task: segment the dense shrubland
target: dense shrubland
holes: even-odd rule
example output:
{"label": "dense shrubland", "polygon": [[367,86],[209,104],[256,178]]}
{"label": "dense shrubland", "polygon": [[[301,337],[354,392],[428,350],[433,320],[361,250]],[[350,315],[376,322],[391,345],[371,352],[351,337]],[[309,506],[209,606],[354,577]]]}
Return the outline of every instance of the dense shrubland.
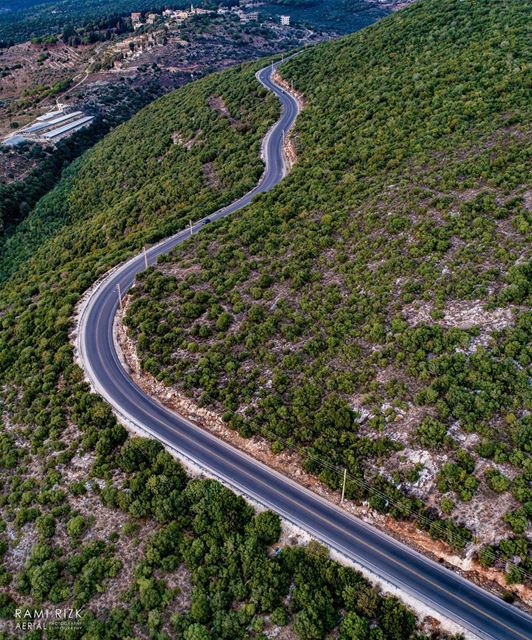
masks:
{"label": "dense shrubland", "polygon": [[[515,533],[481,550],[481,561],[488,566],[528,554],[522,524],[529,514],[528,425],[522,410],[527,276],[524,260],[518,261],[527,221],[521,189],[524,171],[521,85],[503,72],[489,33],[504,31],[503,57],[514,73],[520,67],[520,4],[511,2],[503,16],[492,2],[475,19],[483,32],[481,54],[470,46],[470,74],[489,67],[493,92],[481,101],[461,74],[470,123],[444,139],[433,121],[418,117],[412,92],[400,97],[406,114],[411,109],[410,135],[426,142],[408,146],[396,121],[392,132],[377,124],[405,77],[408,58],[429,56],[421,34],[426,26],[438,66],[441,109],[457,112],[447,95],[453,86],[443,71],[460,53],[469,21],[462,14],[451,43],[443,35],[452,23],[445,9],[478,8],[476,3],[426,2],[357,38],[307,52],[285,72],[310,98],[297,135],[300,163],[280,190],[260,198],[247,212],[216,226],[176,258],[143,275],[128,318],[147,369],[172,384],[178,374],[199,401],[219,407],[228,423],[245,434],[271,434],[274,448],[293,447],[304,452],[306,466],[334,487],[340,479],[316,464],[316,455],[349,468],[348,493],[400,518],[427,513],[431,533],[462,547],[472,534],[460,523],[440,516],[403,491],[421,472],[415,464],[395,478],[378,471],[378,464],[406,450],[390,429],[405,406],[430,407],[411,434],[414,442],[435,440],[452,465],[441,470],[446,510],[452,512],[457,476],[474,477],[469,457],[490,461],[485,474],[467,485],[473,495],[482,487],[520,502],[507,518]],[[67,637],[118,638],[141,634],[159,638],[262,638],[271,625],[289,625],[297,638],[321,638],[337,627],[341,639],[399,640],[418,637],[411,612],[394,599],[383,598],[356,573],[331,562],[320,547],[286,548],[274,555],[280,527],[274,514],[256,516],[245,502],[213,481],[191,480],[157,443],[128,438],[107,405],[90,391],[73,359],[69,336],[75,303],[97,277],[141,246],[173,232],[245,191],[260,175],[259,140],[277,113],[276,102],[259,88],[253,76],[256,66],[246,66],[196,82],[152,105],[72,164],[60,185],[44,198],[12,237],[2,258],[0,325],[1,430],[0,615],[11,621],[16,604],[84,605],[83,627],[63,633]],[[468,350],[480,331],[438,325],[449,300],[486,296],[491,307],[513,306],[515,322],[495,333],[473,358]],[[411,327],[402,310],[423,297],[435,302],[433,322]],[[474,455],[456,442],[453,419],[479,438]],[[373,81],[384,92],[367,113],[361,109]],[[400,25],[418,35],[415,50],[406,53]],[[223,98],[233,122],[208,105],[211,97]],[[373,48],[380,81],[362,67]],[[482,192],[463,202],[456,194],[475,187],[482,176]],[[439,276],[449,243],[455,254],[445,278]],[[396,165],[379,152],[398,139]],[[522,580],[522,564],[509,564],[509,581]],[[206,163],[220,178],[215,190],[204,173]],[[377,45],[398,62],[386,69]],[[185,279],[171,275],[183,266],[194,267]],[[334,68],[343,59],[358,76]],[[362,406],[371,408],[371,417],[359,424]],[[430,101],[420,88],[417,97],[427,110]],[[394,366],[392,380],[376,377]],[[473,133],[480,153],[470,151]],[[455,227],[463,237],[453,246]],[[368,492],[361,480],[381,490]]]}
{"label": "dense shrubland", "polygon": [[[350,472],[346,495],[402,520],[413,518],[432,535],[461,550],[476,537],[492,545],[483,550],[502,569],[511,554],[502,545],[513,545],[519,566],[508,565],[508,582],[520,581],[531,568],[525,533],[529,526],[532,434],[529,414],[530,314],[529,193],[527,189],[530,131],[525,82],[527,8],[521,2],[425,0],[357,34],[310,50],[285,65],[282,72],[306,97],[307,105],[297,124],[298,165],[280,187],[237,216],[211,228],[139,277],[126,318],[145,370],[167,385],[176,385],[202,405],[216,408],[230,427],[245,436],[260,435],[270,439],[274,453],[287,447],[301,451],[305,468],[333,488],[340,488],[343,467]],[[479,533],[482,523],[474,522],[479,504],[493,501],[503,494],[505,512],[490,518],[491,538]],[[424,474],[420,458],[432,460],[437,469]]]}
{"label": "dense shrubland", "polygon": [[[132,636],[166,638],[264,638],[264,630],[288,625],[299,639],[321,638],[336,627],[345,639],[363,635],[374,640],[398,640],[428,637],[414,630],[416,617],[399,602],[382,596],[358,574],[331,561],[319,546],[274,548],[280,533],[279,518],[268,512],[257,515],[244,501],[214,481],[189,479],[179,464],[153,440],[129,439],[107,405],[90,391],[73,359],[69,336],[75,304],[88,286],[112,265],[150,241],[166,235],[240,194],[253,184],[260,173],[259,141],[277,114],[277,103],[258,86],[254,77],[256,64],[220,74],[190,85],[149,107],[74,163],[58,187],[43,199],[11,238],[4,262],[6,269],[0,295],[0,360],[3,422],[0,429],[0,615],[6,623],[6,635],[13,630],[14,607],[84,607],[80,626],[47,629],[47,638],[123,638]],[[220,175],[220,185],[215,192],[204,178],[203,166],[208,161]],[[212,96],[223,99],[232,121],[210,106]],[[41,637],[38,631],[17,633],[31,639]]]}
{"label": "dense shrubland", "polygon": [[[12,620],[14,607],[71,605],[83,609],[82,619],[71,625],[49,626],[45,637],[72,640],[79,638],[113,639],[134,637],[179,638],[190,640],[213,638],[231,640],[268,637],[265,632],[283,633],[282,627],[290,627],[295,637],[305,640],[324,638],[335,628],[340,638],[375,640],[427,640],[444,636],[419,633],[415,615],[395,598],[383,596],[358,573],[329,559],[327,550],[314,542],[305,547],[278,544],[281,531],[279,516],[267,510],[258,514],[242,499],[214,480],[189,479],[180,465],[157,441],[131,437],[111,454],[104,456],[107,473],[92,469],[106,480],[98,483],[94,478],[63,489],[56,489],[68,467],[50,463],[48,476],[37,479],[21,467],[15,471],[11,460],[2,469],[4,483],[2,531],[12,531],[14,515],[17,536],[22,538],[29,521],[35,521],[36,538],[18,575],[1,574],[0,616]],[[81,492],[90,500],[101,500],[105,510],[95,518],[114,520],[104,538],[91,531],[91,519],[76,513],[74,505]],[[19,523],[17,504],[36,504],[31,520]],[[9,548],[2,532],[0,554],[5,555]],[[156,524],[142,536],[141,528],[150,520]],[[41,638],[40,632],[29,631],[25,638]],[[69,537],[59,545],[57,535]],[[127,581],[120,579],[127,567]],[[132,559],[127,548],[135,548]]]}

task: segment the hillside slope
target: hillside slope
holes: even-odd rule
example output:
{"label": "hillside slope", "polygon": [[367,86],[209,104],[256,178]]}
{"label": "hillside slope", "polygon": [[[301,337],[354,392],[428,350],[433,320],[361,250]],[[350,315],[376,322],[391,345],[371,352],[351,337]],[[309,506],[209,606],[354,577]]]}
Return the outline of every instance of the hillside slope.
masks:
{"label": "hillside slope", "polygon": [[[171,234],[202,214],[216,209],[254,186],[263,169],[259,156],[260,140],[278,111],[276,100],[259,86],[254,77],[255,66],[244,71],[231,70],[225,75],[217,74],[170,94],[139,113],[125,125],[118,127],[98,145],[69,167],[66,175],[56,188],[43,198],[6,244],[0,259],[0,280],[15,272],[18,265],[52,237],[60,248],[72,233],[80,239],[71,258],[99,252],[107,261],[112,241],[122,239],[127,247],[141,246],[141,238],[149,242]],[[60,251],[48,246],[46,251],[58,265],[66,258]],[[68,224],[64,237],[57,235]]]}
{"label": "hillside slope", "polygon": [[520,1],[424,0],[355,35],[311,49],[281,69],[308,102],[296,128],[299,163],[283,184],[239,215],[208,230],[138,281],[126,319],[145,371],[220,413],[229,426],[247,436],[258,434],[271,441],[274,453],[287,448],[301,453],[304,467],[334,489],[340,487],[343,467],[349,471],[347,495],[399,520],[413,520],[456,549],[477,550],[481,564],[507,569],[507,583],[522,582],[531,570],[526,534],[531,514],[531,422],[527,413],[530,317],[528,309],[530,192],[527,187],[530,126],[525,80],[528,8]]}
{"label": "hillside slope", "polygon": [[[74,365],[69,337],[75,303],[99,275],[146,242],[169,233],[244,191],[260,172],[258,143],[278,109],[253,77],[256,66],[246,66],[201,80],[150,106],[80,159],[52,194],[43,199],[10,244],[14,263],[5,262],[13,272],[0,286],[0,409],[0,623],[3,637],[116,640],[126,638],[249,640],[270,637],[310,640],[327,637],[332,630],[340,638],[366,637],[375,640],[423,640],[446,637],[438,631],[428,636],[421,632],[414,614],[395,598],[383,596],[358,573],[329,559],[326,550],[317,544],[298,545],[301,536],[290,530],[281,535],[278,516],[268,512],[257,515],[245,501],[215,481],[188,477],[179,463],[151,439],[129,438],[104,401],[91,393],[79,368]],[[32,611],[47,610],[46,632],[32,626]],[[57,613],[72,607],[82,607],[82,620],[57,619]],[[15,609],[27,610],[21,622]],[[21,249],[31,248],[30,259]],[[434,628],[432,618],[423,626]]]}

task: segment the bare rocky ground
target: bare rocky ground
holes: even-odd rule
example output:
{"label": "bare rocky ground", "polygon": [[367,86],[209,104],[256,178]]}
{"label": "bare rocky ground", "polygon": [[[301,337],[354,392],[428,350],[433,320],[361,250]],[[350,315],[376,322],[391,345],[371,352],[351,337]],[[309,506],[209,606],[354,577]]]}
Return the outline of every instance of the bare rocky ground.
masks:
{"label": "bare rocky ground", "polygon": [[31,171],[36,166],[37,161],[14,151],[5,149],[4,153],[0,153],[0,184],[8,184],[20,180],[24,180]]}
{"label": "bare rocky ground", "polygon": [[[436,486],[436,478],[443,465],[451,459],[448,452],[417,447],[415,443],[415,430],[425,416],[431,415],[431,408],[409,405],[405,408],[388,405],[383,405],[382,409],[389,412],[389,418],[385,430],[385,435],[400,443],[404,448],[375,465],[375,470],[389,478],[396,472],[418,465],[422,468],[416,482],[404,483],[410,493],[424,500],[428,505],[439,508],[439,496]],[[494,332],[513,326],[516,312],[522,310],[514,307],[487,309],[482,300],[455,300],[447,304],[439,319],[433,317],[434,306],[429,302],[416,302],[403,309],[403,315],[410,325],[435,324],[445,328],[469,329],[478,326],[479,332],[465,352],[469,355],[479,348],[488,346]],[[469,548],[469,556],[480,546],[486,544],[495,544],[500,540],[511,535],[511,530],[502,519],[506,513],[520,506],[509,492],[499,494],[489,489],[483,481],[470,502],[456,501],[452,516],[470,527],[476,535],[477,543]],[[450,427],[448,434],[475,459],[475,476],[481,478],[488,469],[496,469],[511,480],[518,474],[516,468],[509,463],[501,464],[481,457],[474,451],[481,438],[478,434],[465,432],[458,421]],[[353,398],[353,406],[361,414],[359,434],[370,438],[379,435],[370,425],[371,412],[364,407],[364,398]],[[384,384],[394,378],[403,378],[399,372],[389,368],[378,373],[376,378],[379,383]],[[415,380],[407,380],[409,387],[414,388]]]}
{"label": "bare rocky ground", "polygon": [[96,45],[73,47],[64,44],[50,45],[38,45],[26,42],[0,51],[0,135],[6,135],[13,128],[27,124],[33,117],[37,108],[54,105],[54,96],[45,95],[47,89],[59,82],[74,79],[88,64],[96,49]]}

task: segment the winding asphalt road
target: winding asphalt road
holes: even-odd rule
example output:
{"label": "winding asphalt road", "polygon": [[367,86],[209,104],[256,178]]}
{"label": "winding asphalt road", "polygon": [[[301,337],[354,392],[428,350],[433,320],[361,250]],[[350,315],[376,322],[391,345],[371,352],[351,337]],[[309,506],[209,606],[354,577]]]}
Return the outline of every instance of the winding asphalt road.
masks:
{"label": "winding asphalt road", "polygon": [[[390,583],[413,595],[483,638],[495,640],[532,640],[532,618],[519,610],[347,513],[174,413],[151,398],[132,381],[119,358],[113,336],[113,324],[118,305],[117,288],[123,293],[134,283],[136,274],[145,268],[145,255],[140,254],[109,273],[92,292],[80,314],[77,337],[78,354],[93,388],[105,398],[123,420],[162,442],[251,498],[270,508],[353,560],[363,565]],[[267,191],[279,183],[286,173],[282,153],[283,137],[298,115],[298,103],[272,80],[273,65],[258,71],[256,78],[282,102],[282,115],[263,141],[263,154],[266,166],[261,180],[254,189],[232,204],[209,216],[210,221],[222,218],[246,206],[256,194]],[[148,264],[155,264],[158,257],[191,236],[189,228],[153,246],[146,254]],[[198,232],[205,223],[206,218],[194,224],[191,231]]]}

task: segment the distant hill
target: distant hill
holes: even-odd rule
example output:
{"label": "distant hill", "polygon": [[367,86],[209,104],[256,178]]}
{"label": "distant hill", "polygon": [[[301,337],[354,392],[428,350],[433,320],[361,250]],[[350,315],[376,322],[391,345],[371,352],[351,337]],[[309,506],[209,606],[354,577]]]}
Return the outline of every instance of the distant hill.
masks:
{"label": "distant hill", "polygon": [[[306,96],[307,104],[294,132],[299,160],[292,173],[273,193],[174,252],[173,263],[139,282],[127,320],[146,371],[222,414],[230,427],[245,435],[260,434],[271,440],[274,452],[290,447],[302,452],[305,467],[334,489],[340,486],[343,467],[351,474],[347,494],[399,519],[415,517],[420,525],[457,548],[504,540],[496,554],[491,547],[481,551],[482,562],[504,568],[504,557],[521,556],[527,568],[525,532],[530,519],[531,423],[527,413],[530,324],[530,188],[527,183],[530,146],[530,113],[524,71],[529,55],[527,36],[530,6],[517,0],[423,0],[361,32],[309,50],[282,68],[282,73]],[[186,265],[188,277],[168,283],[169,272]],[[515,566],[506,577],[510,583],[524,578]]]}
{"label": "distant hill", "polygon": [[289,15],[292,24],[297,23],[308,25],[312,28],[342,34],[350,33],[371,24],[389,13],[390,9],[370,0],[282,0],[275,2],[266,2],[259,7],[261,15],[277,18],[281,15]]}
{"label": "distant hill", "polygon": [[[114,16],[134,11],[141,11],[151,9],[162,9],[167,5],[163,2],[142,0],[115,0],[111,3],[106,0],[85,0],[81,3],[74,0],[5,0],[0,2],[0,42],[19,42],[42,36],[59,33],[68,28],[81,26],[88,22],[97,22],[107,17]],[[171,4],[185,6],[186,2]]]}
{"label": "distant hill", "polygon": [[[191,3],[185,0],[169,2],[157,0],[84,0],[80,3],[74,0],[1,0],[0,5],[0,42],[18,42],[61,32],[68,28],[75,28],[90,23],[97,23],[108,18],[125,14],[135,11],[159,11],[167,7],[178,8],[188,8]],[[350,32],[370,24],[387,13],[389,9],[380,7],[369,0],[315,0],[302,5],[295,0],[284,3],[280,8],[274,3],[266,3],[260,7],[261,13],[268,16],[277,15],[281,12],[292,13],[292,20],[303,21],[317,29],[330,30],[340,33]],[[197,0],[193,5],[215,7],[226,2]]]}

